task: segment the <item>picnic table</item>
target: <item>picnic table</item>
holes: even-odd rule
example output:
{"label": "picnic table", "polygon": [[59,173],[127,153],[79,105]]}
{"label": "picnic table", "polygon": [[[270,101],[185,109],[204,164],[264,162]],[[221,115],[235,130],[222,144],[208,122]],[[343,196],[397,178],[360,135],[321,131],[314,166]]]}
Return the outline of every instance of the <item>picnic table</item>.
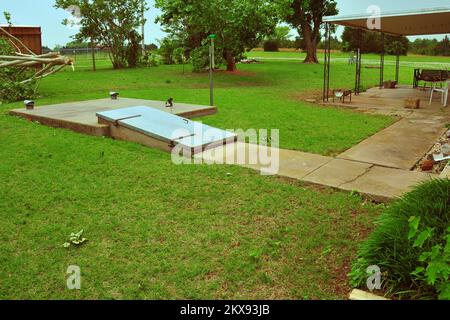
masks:
{"label": "picnic table", "polygon": [[414,70],[414,74],[413,87],[415,88],[419,87],[419,83],[420,81],[424,81],[424,87],[425,89],[427,83],[431,83],[433,88],[433,84],[440,82],[444,82],[450,79],[448,70],[426,69],[416,69]]}

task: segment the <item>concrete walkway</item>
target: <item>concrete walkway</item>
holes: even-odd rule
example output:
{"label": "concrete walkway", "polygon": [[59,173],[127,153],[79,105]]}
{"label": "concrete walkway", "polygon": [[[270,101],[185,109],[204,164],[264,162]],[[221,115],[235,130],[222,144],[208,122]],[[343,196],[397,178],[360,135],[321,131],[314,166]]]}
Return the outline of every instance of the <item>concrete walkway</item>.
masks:
{"label": "concrete walkway", "polygon": [[417,163],[424,155],[446,131],[445,124],[449,121],[447,117],[440,115],[432,115],[416,112],[402,119],[391,126],[370,137],[354,147],[339,155],[338,158],[352,160],[394,168],[409,170],[413,169]]}
{"label": "concrete walkway", "polygon": [[[208,163],[229,164],[234,164],[260,171],[264,174],[271,174],[300,180],[309,183],[327,186],[348,191],[357,191],[376,201],[387,201],[398,197],[411,190],[413,186],[427,180],[438,177],[437,175],[392,168],[344,159],[334,158],[296,151],[279,149],[270,150],[266,147],[240,142],[208,150],[196,156]],[[273,162],[265,161],[261,164],[254,160],[259,159],[260,155],[279,156],[279,167],[275,166]],[[239,160],[237,155],[241,156]]]}

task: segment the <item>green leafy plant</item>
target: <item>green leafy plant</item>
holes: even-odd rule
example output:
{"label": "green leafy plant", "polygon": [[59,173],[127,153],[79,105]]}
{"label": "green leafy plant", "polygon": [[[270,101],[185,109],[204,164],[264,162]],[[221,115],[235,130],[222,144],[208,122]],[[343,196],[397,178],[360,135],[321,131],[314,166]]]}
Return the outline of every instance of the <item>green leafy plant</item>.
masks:
{"label": "green leafy plant", "polygon": [[4,11],[3,14],[8,25],[11,26],[12,24],[12,18],[10,13],[6,11]]}
{"label": "green leafy plant", "polygon": [[[32,81],[25,83],[21,82],[32,77],[33,71],[31,70],[27,70],[16,68],[3,67],[5,68],[0,68],[0,102],[12,102],[27,99],[32,99],[36,97],[37,93],[37,81]],[[10,55],[14,54],[14,50],[8,41],[5,39],[0,38],[0,55]]]}
{"label": "green leafy plant", "polygon": [[376,223],[377,227],[360,248],[357,259],[353,264],[351,273],[349,274],[351,285],[355,287],[363,287],[367,280],[366,270],[369,265],[378,265],[383,272],[382,285],[387,295],[396,295],[400,297],[426,299],[445,298],[448,287],[443,285],[448,279],[448,258],[442,253],[448,252],[448,244],[443,243],[448,239],[448,232],[450,224],[450,179],[434,179],[420,185],[397,201],[389,206]]}
{"label": "green leafy plant", "polygon": [[[446,235],[444,236],[445,246],[439,244],[435,245],[428,251],[423,251],[419,257],[418,261],[421,263],[411,274],[417,281],[424,281],[429,285],[434,286],[437,290],[440,299],[450,300],[450,285],[449,281],[450,269],[450,226],[447,229]],[[420,217],[412,216],[409,221],[410,228],[408,237],[410,241],[413,241],[413,248],[424,248],[429,241],[433,239],[434,228],[426,227],[422,231],[420,228]]]}
{"label": "green leafy plant", "polygon": [[70,237],[69,237],[68,241],[63,244],[63,247],[68,248],[71,246],[76,246],[76,247],[81,245],[87,241],[87,239],[83,237],[84,231],[85,230],[82,230],[77,233],[71,233]]}
{"label": "green leafy plant", "polygon": [[176,64],[182,64],[186,62],[185,51],[185,49],[181,47],[177,48],[173,51],[173,58]]}
{"label": "green leafy plant", "polygon": [[148,51],[147,50],[143,56],[142,56],[140,64],[147,67],[155,67],[159,65],[161,57],[158,55],[154,53]]}

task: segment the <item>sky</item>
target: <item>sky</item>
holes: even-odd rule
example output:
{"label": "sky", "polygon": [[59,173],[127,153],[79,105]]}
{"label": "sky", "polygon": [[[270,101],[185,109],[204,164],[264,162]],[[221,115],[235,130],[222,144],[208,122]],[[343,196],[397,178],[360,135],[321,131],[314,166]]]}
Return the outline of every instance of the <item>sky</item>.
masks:
{"label": "sky", "polygon": [[[63,19],[69,17],[68,12],[53,7],[55,0],[0,0],[0,14],[4,11],[11,12],[13,24],[41,26],[43,35],[43,44],[51,48],[55,47],[55,45],[63,45],[71,41],[71,36],[75,34],[76,30],[68,28],[61,23]],[[378,5],[382,11],[390,11],[409,10],[449,6],[449,0],[429,0],[425,1],[421,0],[337,0],[339,10],[341,15],[361,14],[365,14],[369,5]],[[161,39],[165,36],[159,25],[154,23],[155,19],[160,13],[154,6],[154,0],[147,0],[150,9],[146,14],[147,23],[145,28],[146,38],[146,43],[156,43],[157,39]],[[2,14],[0,17],[0,24],[6,23]],[[444,36],[438,36],[439,39]]]}

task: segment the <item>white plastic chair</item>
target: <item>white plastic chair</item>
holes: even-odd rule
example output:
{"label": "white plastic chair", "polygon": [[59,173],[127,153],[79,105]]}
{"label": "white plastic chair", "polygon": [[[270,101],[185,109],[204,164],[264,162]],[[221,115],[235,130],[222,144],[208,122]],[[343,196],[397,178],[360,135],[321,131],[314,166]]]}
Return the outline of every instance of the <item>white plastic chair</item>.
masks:
{"label": "white plastic chair", "polygon": [[448,97],[450,82],[450,80],[447,80],[445,86],[441,88],[437,88],[437,83],[434,83],[432,88],[431,89],[431,93],[429,105],[431,105],[433,97],[434,92],[438,92],[441,93],[441,102],[444,107],[446,107],[448,102]]}

